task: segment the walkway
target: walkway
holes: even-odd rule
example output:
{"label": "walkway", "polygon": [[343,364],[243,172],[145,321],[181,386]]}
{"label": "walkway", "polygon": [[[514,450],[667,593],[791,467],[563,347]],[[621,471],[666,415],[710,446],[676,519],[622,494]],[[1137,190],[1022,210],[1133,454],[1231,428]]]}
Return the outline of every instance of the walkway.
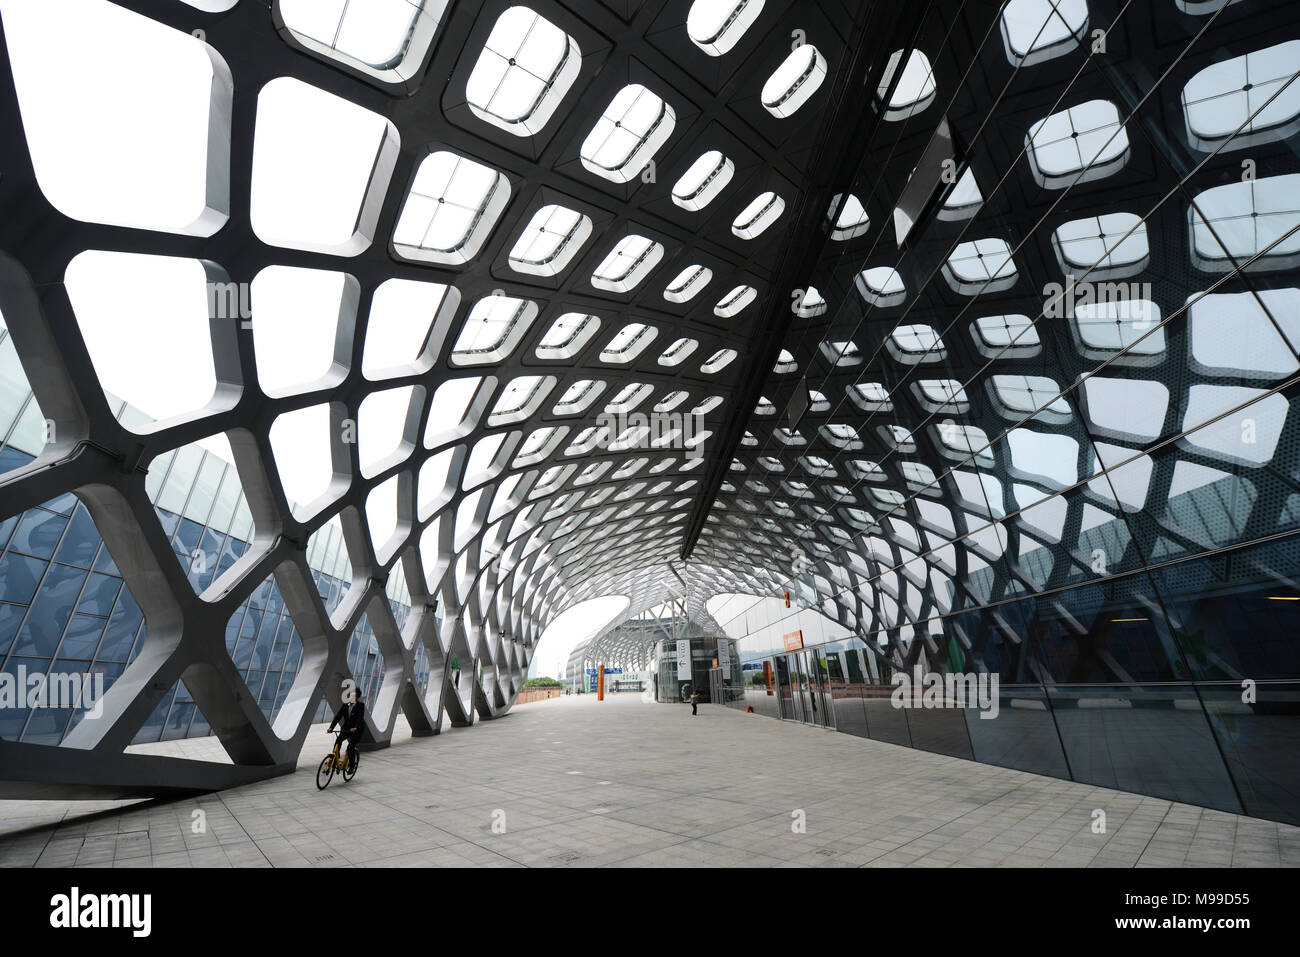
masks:
{"label": "walkway", "polygon": [[[314,732],[297,774],[192,800],[103,805],[0,802],[0,864],[11,866],[514,866],[807,865],[830,866],[1300,866],[1300,828],[965,761],[709,706],[693,719],[687,707],[643,703],[637,694],[598,702],[590,695],[520,706],[503,719],[429,738],[401,740],[385,751],[367,753],[357,779],[317,792],[313,772],[331,739]],[[151,746],[172,753],[211,757],[215,739]],[[1091,832],[1095,809],[1106,812],[1106,833]]]}

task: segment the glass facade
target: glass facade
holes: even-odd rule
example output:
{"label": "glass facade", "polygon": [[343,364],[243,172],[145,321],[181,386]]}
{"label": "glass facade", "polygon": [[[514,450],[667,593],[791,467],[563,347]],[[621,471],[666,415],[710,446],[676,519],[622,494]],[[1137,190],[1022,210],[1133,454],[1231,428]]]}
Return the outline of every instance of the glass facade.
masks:
{"label": "glass facade", "polygon": [[[52,674],[94,675],[106,692],[140,651],[147,631],[142,611],[122,579],[85,506],[69,493],[0,522],[0,670],[30,680]],[[232,464],[205,450],[191,445],[154,463],[147,486],[162,528],[196,592],[202,591],[243,556],[250,546],[253,522]],[[273,576],[264,581],[226,624],[226,649],[268,721],[275,718],[299,669],[303,648]],[[30,463],[41,444],[45,421],[17,373],[7,379],[0,414],[5,440],[0,449],[0,472]],[[86,714],[81,708],[0,708],[0,739],[58,745]],[[210,728],[181,680],[171,688],[132,740],[136,744],[210,734]],[[325,607],[333,613],[351,584],[351,571],[340,528],[327,525],[309,544],[308,561]],[[363,615],[348,645],[347,662],[365,700],[372,700],[382,681],[384,665],[367,618]],[[400,628],[411,610],[397,576],[389,600]],[[419,648],[415,678],[422,694],[428,687],[428,659]],[[13,351],[7,331],[0,326],[0,363],[12,363]],[[114,403],[119,420],[142,421],[140,414],[121,401]],[[323,722],[332,716],[322,700],[315,717]]]}
{"label": "glass facade", "polygon": [[[747,613],[728,622],[742,651],[740,694],[726,696],[729,706],[922,750],[1291,823],[1300,822],[1295,799],[1300,768],[1295,759],[1300,712],[1300,689],[1294,681],[1264,680],[1244,692],[1241,681],[1179,681],[1158,679],[1136,682],[1050,680],[1029,683],[1009,668],[978,672],[960,645],[935,632],[925,646],[938,649],[935,659],[919,664],[919,673],[997,675],[995,706],[945,696],[927,708],[907,698],[899,705],[896,662],[857,635],[833,640],[836,625],[805,609],[783,616],[779,601],[756,598]],[[787,651],[781,642],[798,632],[832,640]],[[772,622],[743,634],[765,610]],[[1129,662],[1137,648],[1119,649]]]}
{"label": "glass facade", "polygon": [[[729,691],[733,693],[739,688],[740,674],[740,662],[733,644],[716,636],[704,634],[700,627],[692,627],[688,629],[689,636],[656,642],[653,647],[654,683],[657,701],[665,703],[688,702],[697,691],[704,703],[722,703]],[[677,641],[689,641],[691,666],[689,675],[679,670]],[[734,677],[724,685],[718,682],[722,672],[721,661],[725,654],[730,660],[726,670]]]}

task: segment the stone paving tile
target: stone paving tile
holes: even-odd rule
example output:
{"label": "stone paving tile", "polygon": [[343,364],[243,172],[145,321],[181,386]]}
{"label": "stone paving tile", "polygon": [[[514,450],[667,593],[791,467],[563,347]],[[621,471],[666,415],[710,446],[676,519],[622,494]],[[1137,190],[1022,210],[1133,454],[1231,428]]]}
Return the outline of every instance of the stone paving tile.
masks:
{"label": "stone paving tile", "polygon": [[[366,754],[358,778],[317,791],[313,773],[328,744],[318,732],[299,760],[299,773],[193,799],[164,802],[0,802],[0,867],[694,867],[1151,867],[1300,866],[1300,828],[954,758],[705,706],[695,721],[684,708],[643,703],[632,695],[598,703],[586,696],[515,710],[503,719],[414,740],[401,722],[392,747]],[[196,739],[135,749],[205,760],[224,760],[216,739]],[[1094,810],[1105,810],[1105,831],[1094,832]]]}

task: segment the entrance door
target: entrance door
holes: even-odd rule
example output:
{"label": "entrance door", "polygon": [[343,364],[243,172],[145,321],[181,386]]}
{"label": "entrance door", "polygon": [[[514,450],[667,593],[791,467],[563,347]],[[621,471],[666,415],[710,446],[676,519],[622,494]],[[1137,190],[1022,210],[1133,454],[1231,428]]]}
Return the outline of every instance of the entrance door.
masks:
{"label": "entrance door", "polygon": [[830,712],[837,730],[865,737],[867,733],[864,708],[861,699],[861,690],[864,680],[857,648],[827,653],[824,660],[829,673],[827,692],[831,707]]}
{"label": "entrance door", "polygon": [[792,686],[794,691],[793,697],[795,706],[794,718],[804,723],[813,723],[813,705],[809,692],[807,669],[804,651],[789,654]]}
{"label": "entrance door", "polygon": [[835,728],[834,711],[829,687],[830,678],[825,657],[815,650],[806,652],[808,663],[808,677],[809,697],[813,704],[812,723],[822,727]]}
{"label": "entrance door", "polygon": [[791,673],[789,656],[781,655],[774,658],[775,676],[779,705],[779,712],[782,719],[793,720],[797,718],[794,701],[793,677]]}

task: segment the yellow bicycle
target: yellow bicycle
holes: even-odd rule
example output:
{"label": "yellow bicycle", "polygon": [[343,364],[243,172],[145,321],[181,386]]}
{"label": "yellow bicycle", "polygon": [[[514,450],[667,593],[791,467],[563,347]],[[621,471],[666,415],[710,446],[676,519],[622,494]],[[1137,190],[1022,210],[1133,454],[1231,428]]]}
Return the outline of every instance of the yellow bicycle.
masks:
{"label": "yellow bicycle", "polygon": [[326,755],[319,766],[316,778],[317,787],[322,790],[328,786],[333,776],[337,772],[341,774],[345,782],[352,780],[359,766],[359,752],[356,751],[355,742],[350,746],[346,757],[340,756],[340,750],[343,738],[343,729],[336,733],[335,745],[331,753]]}

